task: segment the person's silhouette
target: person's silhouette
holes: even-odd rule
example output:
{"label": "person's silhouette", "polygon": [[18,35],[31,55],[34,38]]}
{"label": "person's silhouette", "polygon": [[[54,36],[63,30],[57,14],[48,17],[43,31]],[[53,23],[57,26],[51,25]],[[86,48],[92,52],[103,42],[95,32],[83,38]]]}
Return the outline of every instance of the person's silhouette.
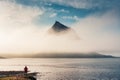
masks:
{"label": "person's silhouette", "polygon": [[24,68],[24,72],[27,73],[28,71],[28,69],[26,65]]}

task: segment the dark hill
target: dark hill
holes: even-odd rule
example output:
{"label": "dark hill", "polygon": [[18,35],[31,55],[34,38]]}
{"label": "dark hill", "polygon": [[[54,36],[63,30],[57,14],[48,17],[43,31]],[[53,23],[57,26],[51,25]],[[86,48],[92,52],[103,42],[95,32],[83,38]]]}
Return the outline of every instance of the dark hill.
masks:
{"label": "dark hill", "polygon": [[[47,34],[49,36],[53,35],[52,36],[56,37],[57,34],[57,38],[58,36],[62,38],[63,38],[64,35],[64,38],[70,39],[79,40],[80,38],[79,37],[74,30],[74,29],[71,28],[66,26],[63,24],[57,21],[56,21],[52,27],[48,29]],[[55,36],[54,36],[54,35],[55,35]]]}
{"label": "dark hill", "polygon": [[0,59],[5,59],[5,57],[0,57]]}
{"label": "dark hill", "polygon": [[49,34],[55,34],[53,35],[60,34],[60,35],[63,34],[61,35],[66,34],[73,33],[73,30],[69,27],[68,27],[61,23],[57,21],[54,23],[54,24],[48,31]]}
{"label": "dark hill", "polygon": [[97,53],[63,53],[65,54],[61,53],[62,54],[58,53],[52,53],[48,54],[40,54],[33,56],[36,58],[115,58],[113,56],[109,55],[105,55]]}
{"label": "dark hill", "polygon": [[70,28],[57,21],[56,21],[54,25],[53,24],[52,28],[55,32],[59,32],[64,31],[70,29]]}

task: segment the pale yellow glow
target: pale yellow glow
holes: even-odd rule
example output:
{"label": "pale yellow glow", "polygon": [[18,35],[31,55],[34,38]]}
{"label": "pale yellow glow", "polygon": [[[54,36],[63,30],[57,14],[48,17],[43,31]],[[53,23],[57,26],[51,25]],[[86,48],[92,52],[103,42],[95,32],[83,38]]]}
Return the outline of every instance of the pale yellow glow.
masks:
{"label": "pale yellow glow", "polygon": [[119,45],[120,38],[118,34],[117,36],[114,32],[110,32],[105,29],[109,27],[114,27],[114,24],[119,24],[118,20],[115,16],[111,15],[113,14],[112,12],[106,13],[103,15],[99,17],[97,17],[93,15],[91,17],[91,15],[79,21],[72,25],[71,24],[72,30],[73,28],[79,37],[80,35],[80,40],[76,40],[72,38],[74,38],[74,35],[70,33],[70,34],[65,35],[55,36],[48,34],[47,33],[48,29],[52,26],[46,25],[48,26],[35,25],[34,21],[36,20],[38,16],[42,15],[45,12],[41,10],[41,9],[29,7],[21,5],[14,3],[4,1],[0,1],[0,53],[4,53],[8,54],[9,53],[20,54],[41,53],[45,53],[64,52],[69,52],[67,53],[74,52],[88,52],[106,50],[120,50],[120,43]]}

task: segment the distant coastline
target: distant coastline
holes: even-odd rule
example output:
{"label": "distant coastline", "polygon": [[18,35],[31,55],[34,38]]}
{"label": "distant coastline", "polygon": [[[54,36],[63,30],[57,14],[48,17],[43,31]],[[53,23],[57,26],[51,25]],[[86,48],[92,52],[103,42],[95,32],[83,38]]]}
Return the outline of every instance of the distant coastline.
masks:
{"label": "distant coastline", "polygon": [[117,57],[110,55],[106,55],[95,53],[83,54],[85,53],[71,53],[67,54],[66,52],[66,54],[62,54],[58,53],[59,54],[55,53],[57,54],[39,54],[32,57],[35,58],[117,58]]}
{"label": "distant coastline", "polygon": [[27,55],[18,55],[16,56],[14,55],[10,57],[6,56],[7,57],[2,57],[2,54],[0,58],[0,59],[13,58],[120,58],[120,57],[118,57],[110,55],[99,54],[99,53],[94,52],[92,53],[41,53],[29,55],[25,54]]}
{"label": "distant coastline", "polygon": [[5,59],[5,57],[0,57],[0,59]]}

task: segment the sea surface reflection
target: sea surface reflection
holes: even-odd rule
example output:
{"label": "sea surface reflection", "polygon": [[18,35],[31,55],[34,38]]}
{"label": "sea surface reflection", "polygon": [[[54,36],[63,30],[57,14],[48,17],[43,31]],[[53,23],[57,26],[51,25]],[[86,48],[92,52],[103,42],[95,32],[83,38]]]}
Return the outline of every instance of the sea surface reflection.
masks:
{"label": "sea surface reflection", "polygon": [[118,58],[98,58],[100,59],[92,58],[77,59],[73,58],[10,58],[8,59],[0,59],[0,71],[19,70],[23,70],[24,66],[28,66],[29,70],[32,72],[39,72],[39,74],[37,76],[37,80],[120,80],[120,59]]}

